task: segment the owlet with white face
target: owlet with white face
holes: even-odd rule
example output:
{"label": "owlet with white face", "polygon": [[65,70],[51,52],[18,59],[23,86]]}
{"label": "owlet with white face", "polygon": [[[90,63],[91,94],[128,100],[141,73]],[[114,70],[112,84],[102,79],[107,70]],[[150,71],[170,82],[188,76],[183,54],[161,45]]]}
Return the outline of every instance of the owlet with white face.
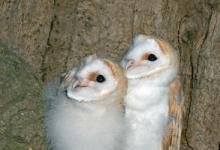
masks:
{"label": "owlet with white face", "polygon": [[154,37],[142,35],[137,35],[134,39],[132,44],[123,58],[121,64],[125,70],[126,75],[128,79],[128,91],[125,100],[126,110],[127,130],[128,134],[127,136],[125,150],[166,150],[172,147],[179,148],[175,145],[179,142],[181,133],[181,117],[180,84],[177,76],[178,70],[178,57],[174,49],[166,42],[160,39]]}
{"label": "owlet with white face", "polygon": [[45,91],[46,99],[48,101],[45,121],[46,125],[46,130],[49,147],[54,150],[119,150],[123,148],[124,120],[124,114],[123,99],[127,89],[127,80],[120,66],[110,60],[98,58],[94,56],[87,57],[83,63],[77,68],[75,68],[67,74],[59,89],[59,82],[54,82],[48,85]]}

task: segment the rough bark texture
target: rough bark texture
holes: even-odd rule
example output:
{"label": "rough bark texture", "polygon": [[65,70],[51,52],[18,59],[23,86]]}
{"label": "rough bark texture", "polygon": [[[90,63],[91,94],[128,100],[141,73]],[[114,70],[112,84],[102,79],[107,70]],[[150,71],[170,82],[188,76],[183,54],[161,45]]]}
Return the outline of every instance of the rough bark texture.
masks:
{"label": "rough bark texture", "polygon": [[16,55],[11,52],[4,46],[0,43],[0,71],[1,69],[0,78],[0,140],[0,150],[22,150],[29,149],[27,150],[36,149],[44,149],[45,146],[43,130],[43,116],[42,118],[43,110],[41,95],[42,83],[31,70],[30,66],[20,59]]}
{"label": "rough bark texture", "polygon": [[[73,65],[81,61],[84,56],[91,54],[95,52],[110,56],[116,60],[120,59],[130,43],[135,34],[141,33],[159,36],[167,40],[179,51],[181,58],[181,74],[185,95],[185,108],[184,125],[181,150],[217,150],[220,142],[220,93],[220,0],[214,0],[118,0],[90,0],[92,1],[81,0],[0,0],[0,40],[9,47],[10,51],[18,54],[9,53],[16,61],[19,57],[31,65],[43,81],[48,81],[59,75],[67,70]],[[29,145],[33,145],[32,149],[39,149],[39,141],[32,141],[27,138],[32,135],[36,128],[41,128],[42,108],[34,103],[40,103],[41,101],[33,91],[39,91],[38,86],[33,86],[29,87],[27,92],[29,96],[22,105],[16,106],[17,102],[15,99],[16,95],[23,92],[23,88],[15,88],[6,84],[8,79],[11,85],[16,80],[16,85],[20,84],[25,87],[22,83],[27,78],[24,74],[25,63],[18,63],[21,67],[17,73],[16,77],[11,75],[14,71],[14,65],[9,58],[1,53],[1,57],[5,61],[0,61],[1,68],[8,64],[10,65],[5,69],[1,75],[0,89],[7,87],[10,96],[0,99],[0,111],[6,122],[1,122],[0,135],[0,142],[9,146],[26,145],[27,149]],[[37,111],[30,114],[24,118],[37,123],[30,130],[24,130],[26,127],[26,120],[22,126],[23,116],[19,114],[22,109],[29,107]],[[35,74],[28,72],[29,76],[30,84],[36,84]],[[15,123],[14,116],[18,121],[19,127],[17,128],[13,125]],[[0,97],[9,94],[2,89]],[[21,133],[25,133],[21,140],[13,137],[21,136]],[[0,144],[0,149],[11,149],[7,147],[5,147]],[[42,130],[39,130],[38,134],[42,135]],[[13,112],[13,117],[7,111]],[[29,102],[33,98],[35,102]]]}

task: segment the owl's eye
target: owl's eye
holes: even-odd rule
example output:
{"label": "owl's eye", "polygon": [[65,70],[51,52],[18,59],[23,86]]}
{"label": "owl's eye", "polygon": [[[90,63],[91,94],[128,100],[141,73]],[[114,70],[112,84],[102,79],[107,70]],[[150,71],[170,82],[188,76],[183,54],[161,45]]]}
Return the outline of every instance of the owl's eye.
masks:
{"label": "owl's eye", "polygon": [[106,80],[104,76],[103,75],[99,75],[96,77],[96,81],[100,83],[104,82]]}
{"label": "owl's eye", "polygon": [[151,54],[148,56],[148,60],[151,61],[156,61],[157,59],[157,57],[153,54]]}

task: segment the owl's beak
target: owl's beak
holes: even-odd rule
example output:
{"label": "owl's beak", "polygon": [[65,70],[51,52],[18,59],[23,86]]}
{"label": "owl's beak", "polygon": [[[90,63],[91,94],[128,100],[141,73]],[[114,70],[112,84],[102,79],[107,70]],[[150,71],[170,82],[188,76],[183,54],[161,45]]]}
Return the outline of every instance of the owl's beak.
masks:
{"label": "owl's beak", "polygon": [[128,69],[133,67],[136,66],[136,63],[134,59],[129,59],[126,66],[126,70],[128,70]]}
{"label": "owl's beak", "polygon": [[73,84],[73,88],[79,88],[88,87],[89,85],[89,80],[81,79],[83,80],[78,80]]}

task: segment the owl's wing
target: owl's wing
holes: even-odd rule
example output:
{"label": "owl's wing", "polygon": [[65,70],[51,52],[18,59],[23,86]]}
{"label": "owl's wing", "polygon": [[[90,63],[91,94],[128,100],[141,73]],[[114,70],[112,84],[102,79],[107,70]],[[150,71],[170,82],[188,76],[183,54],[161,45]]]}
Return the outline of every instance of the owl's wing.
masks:
{"label": "owl's wing", "polygon": [[162,150],[179,150],[180,146],[181,135],[182,127],[182,121],[183,105],[184,99],[182,90],[180,84],[179,78],[177,79],[176,79],[170,84],[169,95],[169,118],[167,132],[163,139],[162,144]]}

